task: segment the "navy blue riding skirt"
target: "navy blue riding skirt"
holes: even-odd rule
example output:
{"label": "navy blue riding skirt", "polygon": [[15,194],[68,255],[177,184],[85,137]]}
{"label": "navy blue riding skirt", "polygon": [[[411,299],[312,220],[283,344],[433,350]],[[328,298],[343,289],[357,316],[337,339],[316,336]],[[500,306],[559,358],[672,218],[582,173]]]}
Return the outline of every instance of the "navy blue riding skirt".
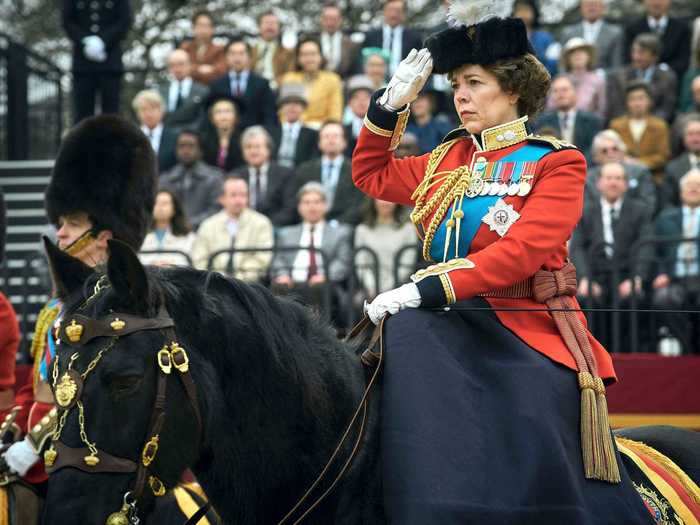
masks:
{"label": "navy blue riding skirt", "polygon": [[[584,478],[579,430],[580,398],[576,374],[532,349],[500,323],[493,311],[466,312],[453,310],[445,313],[411,308],[390,318],[386,325],[381,434],[385,504],[389,522],[394,525],[472,524],[643,525],[655,523],[623,470],[620,485]],[[458,306],[488,308],[488,302],[479,298],[462,302]]]}

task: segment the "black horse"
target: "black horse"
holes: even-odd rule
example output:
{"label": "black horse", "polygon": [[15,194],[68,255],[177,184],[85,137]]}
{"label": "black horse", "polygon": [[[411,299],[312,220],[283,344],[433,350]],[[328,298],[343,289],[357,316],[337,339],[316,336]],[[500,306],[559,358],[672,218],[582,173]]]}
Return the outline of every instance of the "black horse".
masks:
{"label": "black horse", "polygon": [[[278,298],[262,287],[229,280],[217,274],[184,269],[144,268],[130,249],[121,243],[111,242],[106,284],[89,268],[48,244],[47,249],[57,290],[67,300],[63,324],[78,312],[94,320],[121,313],[149,319],[163,317],[163,306],[174,321],[177,341],[189,354],[189,369],[197,389],[203,432],[199,437],[196,412],[184,383],[171,378],[167,382],[167,400],[157,455],[152,469],[168,488],[175,484],[184,468],[191,467],[225,524],[278,524],[317,478],[333,451],[362,398],[368,373],[357,357],[357,347],[338,341],[331,329],[304,307],[288,299]],[[77,348],[62,343],[57,350],[56,377],[62,375],[71,360],[77,373],[97,362],[78,394],[84,403],[84,425],[88,440],[110,455],[138,462],[149,432],[159,370],[155,357],[168,341],[160,330],[142,330],[118,338],[98,337]],[[379,463],[377,412],[381,388],[378,384],[372,393],[360,449],[338,486],[303,521],[309,524],[385,524]],[[74,468],[63,468],[51,474],[43,522],[50,525],[104,524],[108,515],[121,507],[124,494],[134,489],[134,474],[86,473]],[[288,523],[294,523],[331,484],[352,452],[359,430],[354,428],[338,454],[338,459]],[[82,447],[77,410],[72,409],[65,421],[60,440],[69,447]],[[154,497],[148,490],[137,502],[141,520],[147,519]]]}

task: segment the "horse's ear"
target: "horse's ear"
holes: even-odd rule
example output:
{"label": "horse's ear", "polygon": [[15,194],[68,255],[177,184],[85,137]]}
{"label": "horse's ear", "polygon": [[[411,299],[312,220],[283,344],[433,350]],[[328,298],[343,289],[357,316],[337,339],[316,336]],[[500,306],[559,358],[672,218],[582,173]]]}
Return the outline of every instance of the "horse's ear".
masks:
{"label": "horse's ear", "polygon": [[83,283],[93,274],[93,269],[85,264],[77,258],[73,257],[60,249],[47,237],[43,235],[43,241],[49,265],[51,275],[56,296],[60,299],[65,300],[76,290],[82,288]]}
{"label": "horse's ear", "polygon": [[136,309],[145,312],[147,311],[149,302],[149,287],[145,269],[130,246],[118,240],[111,239],[108,243],[110,253],[107,266],[108,277],[114,291]]}

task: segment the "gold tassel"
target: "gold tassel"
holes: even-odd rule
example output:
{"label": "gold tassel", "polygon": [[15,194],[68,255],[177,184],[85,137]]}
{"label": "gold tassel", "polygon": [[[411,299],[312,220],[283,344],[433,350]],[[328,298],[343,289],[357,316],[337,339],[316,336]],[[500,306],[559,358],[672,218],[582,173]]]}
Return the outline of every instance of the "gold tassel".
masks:
{"label": "gold tassel", "polygon": [[608,410],[604,383],[600,377],[595,377],[596,391],[596,400],[602,450],[602,462],[599,474],[599,479],[613,483],[619,483],[621,480],[619,468],[611,434],[608,414]]}
{"label": "gold tassel", "polygon": [[596,399],[593,377],[587,372],[580,372],[578,375],[579,386],[581,390],[581,426],[580,430],[585,477],[589,479],[598,477],[598,462],[601,455],[600,446],[600,442],[596,437],[596,431],[599,427]]}

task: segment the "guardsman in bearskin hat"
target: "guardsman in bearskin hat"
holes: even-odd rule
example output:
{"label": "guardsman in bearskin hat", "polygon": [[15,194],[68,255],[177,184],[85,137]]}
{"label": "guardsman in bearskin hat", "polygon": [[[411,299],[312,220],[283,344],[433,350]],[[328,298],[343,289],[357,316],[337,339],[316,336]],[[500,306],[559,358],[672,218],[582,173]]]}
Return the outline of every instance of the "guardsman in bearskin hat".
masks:
{"label": "guardsman in bearskin hat", "polygon": [[[450,27],[426,40],[427,49],[413,50],[400,65],[385,90],[375,92],[352,159],[354,184],[372,197],[415,207],[411,216],[423,241],[423,256],[434,264],[412,276],[410,283],[377,296],[366,309],[374,323],[392,313],[385,326],[385,364],[381,422],[384,498],[390,524],[542,524],[653,523],[625,472],[618,467],[618,455],[609,428],[604,385],[616,381],[611,358],[587,330],[583,314],[563,311],[577,308],[575,268],[568,262],[567,242],[581,215],[586,166],[583,155],[571,144],[532,135],[528,121],[542,109],[551,79],[545,67],[535,58],[523,22],[509,17],[509,1],[452,1]],[[432,71],[448,74],[454,93],[454,105],[462,124],[429,154],[397,160],[394,155],[414,101]]]}
{"label": "guardsman in bearskin hat", "polygon": [[[151,220],[157,182],[156,161],[148,139],[135,125],[116,115],[104,115],[84,120],[69,132],[61,145],[45,197],[45,205],[49,220],[58,228],[57,237],[59,248],[99,271],[108,258],[107,243],[108,239],[119,239],[137,251],[143,242]],[[10,471],[36,486],[48,479],[39,454],[55,425],[55,411],[49,381],[49,365],[55,354],[55,341],[51,329],[60,317],[61,302],[52,298],[38,314],[32,345],[32,356],[34,360],[33,382],[16,393],[16,407],[4,422],[2,434],[13,425],[24,437],[9,447],[2,457]]]}

